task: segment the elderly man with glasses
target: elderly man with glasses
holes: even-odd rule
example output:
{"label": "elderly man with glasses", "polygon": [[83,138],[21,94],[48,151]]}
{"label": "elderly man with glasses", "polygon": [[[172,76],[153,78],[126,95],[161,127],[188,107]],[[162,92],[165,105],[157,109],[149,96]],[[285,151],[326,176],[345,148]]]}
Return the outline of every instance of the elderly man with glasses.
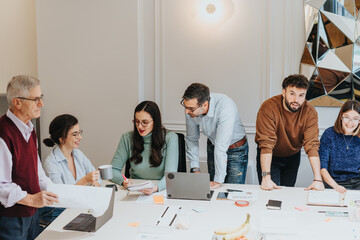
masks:
{"label": "elderly man with glasses", "polygon": [[205,136],[207,136],[207,157],[208,171],[210,175],[211,185],[212,188],[220,187],[222,183],[232,183],[243,184],[245,183],[248,158],[248,145],[245,131],[240,119],[237,107],[233,100],[224,94],[214,93],[210,93],[209,89],[206,85],[199,83],[192,83],[186,90],[182,98],[181,105],[185,106],[186,122],[186,130],[187,134],[185,138],[187,149],[187,156],[190,161],[191,167],[191,172],[200,172],[199,163],[199,146],[200,128]]}
{"label": "elderly man with glasses", "polygon": [[57,195],[44,190],[51,181],[46,176],[42,167],[37,151],[36,134],[31,119],[40,117],[41,109],[43,105],[41,90],[39,80],[30,76],[20,75],[12,78],[7,87],[7,98],[9,105],[7,113],[0,118],[0,226],[0,239],[7,239],[11,240],[24,239],[33,239],[38,235],[39,227],[39,218],[37,213],[37,209],[57,202]]}

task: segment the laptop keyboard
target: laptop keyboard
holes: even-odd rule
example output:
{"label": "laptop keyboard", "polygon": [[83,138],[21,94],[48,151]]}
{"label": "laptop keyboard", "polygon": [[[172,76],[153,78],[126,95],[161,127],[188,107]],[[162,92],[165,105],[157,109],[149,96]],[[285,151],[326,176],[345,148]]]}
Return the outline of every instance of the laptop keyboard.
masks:
{"label": "laptop keyboard", "polygon": [[96,218],[90,214],[80,214],[63,228],[66,230],[71,230],[87,232],[94,232],[95,230]]}
{"label": "laptop keyboard", "polygon": [[85,225],[79,226],[79,230],[81,231],[90,232],[95,230],[95,226],[96,220],[95,222],[96,218],[94,217],[90,218],[86,223],[83,224]]}

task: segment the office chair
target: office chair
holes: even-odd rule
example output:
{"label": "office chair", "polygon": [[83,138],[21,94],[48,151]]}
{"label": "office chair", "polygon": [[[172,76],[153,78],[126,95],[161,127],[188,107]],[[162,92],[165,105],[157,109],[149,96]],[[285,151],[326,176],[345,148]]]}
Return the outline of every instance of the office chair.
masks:
{"label": "office chair", "polygon": [[[180,133],[175,133],[178,135],[179,153],[178,171],[179,172],[186,172],[186,158],[185,147],[185,143],[184,134]],[[130,163],[128,159],[125,166],[125,177],[130,178]]]}

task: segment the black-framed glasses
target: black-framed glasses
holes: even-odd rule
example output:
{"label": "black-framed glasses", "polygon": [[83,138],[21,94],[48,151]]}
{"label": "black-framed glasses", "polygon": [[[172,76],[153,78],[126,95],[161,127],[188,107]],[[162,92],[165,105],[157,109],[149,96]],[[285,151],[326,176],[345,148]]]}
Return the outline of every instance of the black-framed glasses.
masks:
{"label": "black-framed glasses", "polygon": [[41,101],[42,101],[44,97],[43,93],[40,97],[31,98],[19,97],[15,97],[23,100],[25,100],[34,101],[36,105],[37,104]]}
{"label": "black-framed glasses", "polygon": [[195,107],[187,107],[184,103],[184,99],[182,99],[180,103],[185,109],[191,112],[194,112],[195,111],[202,106],[202,104],[197,107],[193,108]]}
{"label": "black-framed glasses", "polygon": [[134,122],[136,126],[139,126],[140,124],[144,127],[146,127],[154,120],[149,121],[147,120],[141,121],[137,120],[133,120],[133,124]]}
{"label": "black-framed glasses", "polygon": [[70,134],[74,137],[77,137],[82,136],[83,132],[83,130],[78,130],[80,131],[76,131]]}
{"label": "black-framed glasses", "polygon": [[350,121],[355,124],[359,124],[360,120],[359,118],[353,118],[353,119],[346,117],[342,117],[342,121],[345,123],[349,123]]}

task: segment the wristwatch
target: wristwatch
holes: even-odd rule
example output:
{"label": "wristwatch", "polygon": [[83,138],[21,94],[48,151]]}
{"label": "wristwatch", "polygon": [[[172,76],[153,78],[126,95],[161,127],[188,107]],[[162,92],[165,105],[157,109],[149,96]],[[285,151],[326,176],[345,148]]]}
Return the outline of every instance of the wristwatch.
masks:
{"label": "wristwatch", "polygon": [[270,174],[272,173],[268,172],[263,171],[261,174],[262,177],[264,177],[268,175],[272,175]]}
{"label": "wristwatch", "polygon": [[194,167],[195,168],[191,168],[190,171],[192,173],[196,172],[200,172],[200,168]]}

